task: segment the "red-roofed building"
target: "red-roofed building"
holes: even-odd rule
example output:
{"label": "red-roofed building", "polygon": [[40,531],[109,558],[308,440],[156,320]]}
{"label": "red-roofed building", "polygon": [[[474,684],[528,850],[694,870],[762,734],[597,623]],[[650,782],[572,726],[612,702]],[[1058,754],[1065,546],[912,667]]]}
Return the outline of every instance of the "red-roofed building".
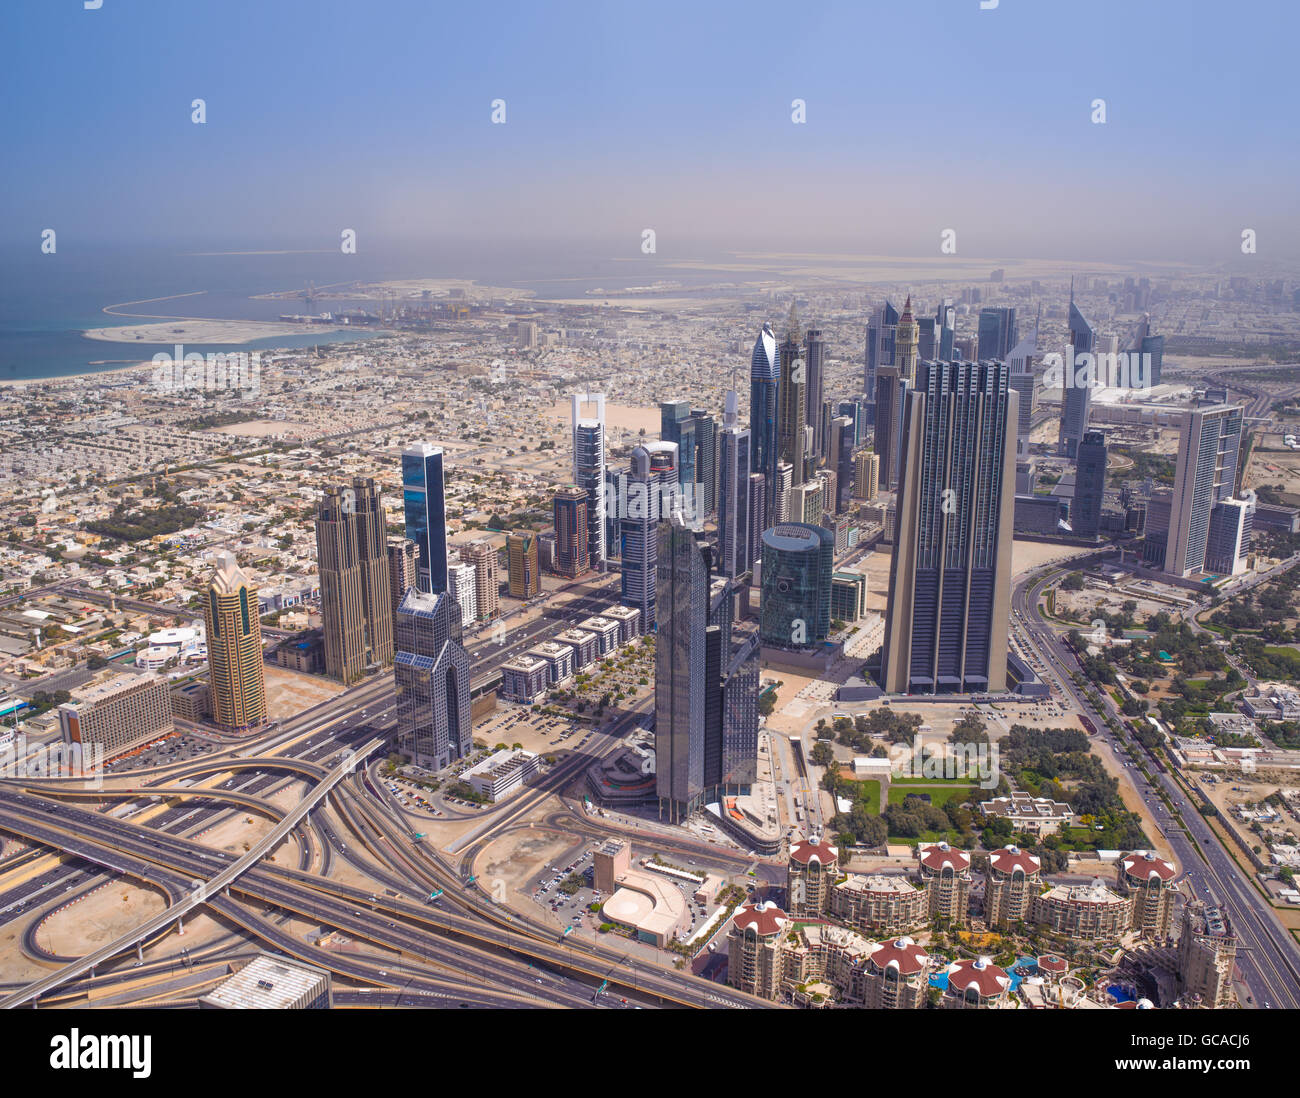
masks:
{"label": "red-roofed building", "polygon": [[1165,939],[1171,935],[1173,911],[1173,895],[1177,888],[1175,881],[1178,872],[1173,864],[1157,857],[1150,851],[1125,854],[1119,861],[1117,875],[1119,892],[1133,896],[1133,926],[1144,938]]}
{"label": "red-roofed building", "polygon": [[794,924],[783,910],[774,903],[746,901],[735,913],[728,941],[728,980],[733,987],[768,1000],[775,1000],[781,987],[783,974],[781,938]]}
{"label": "red-roofed building", "polygon": [[1000,1006],[1007,1003],[1011,981],[1006,972],[986,958],[975,960],[958,960],[947,968],[948,986],[941,1005],[947,1008],[984,1009]]}
{"label": "red-roofed building", "polygon": [[928,984],[927,973],[929,957],[923,948],[907,936],[876,944],[868,959],[865,986],[865,1005],[871,1009],[919,1009],[925,1006]]}
{"label": "red-roofed building", "polygon": [[968,920],[968,906],[971,877],[970,872],[971,859],[969,853],[950,847],[948,843],[921,844],[918,848],[918,862],[920,877],[929,894],[929,914],[931,918],[944,918],[953,926],[965,926]]}
{"label": "red-roofed building", "polygon": [[831,889],[838,875],[838,851],[836,847],[816,836],[791,842],[787,873],[787,903],[791,914],[797,917],[819,917],[827,911]]}
{"label": "red-roofed building", "polygon": [[1006,929],[1019,922],[1027,922],[1030,918],[1032,898],[1041,890],[1041,860],[1015,846],[1007,846],[989,854],[986,878],[985,903],[985,920],[990,929]]}

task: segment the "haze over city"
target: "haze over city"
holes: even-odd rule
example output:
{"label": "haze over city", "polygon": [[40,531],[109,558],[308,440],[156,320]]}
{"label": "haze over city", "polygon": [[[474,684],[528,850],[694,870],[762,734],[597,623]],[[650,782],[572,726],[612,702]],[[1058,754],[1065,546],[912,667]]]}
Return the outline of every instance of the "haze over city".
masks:
{"label": "haze over city", "polygon": [[[534,1011],[507,1069],[534,1088],[578,1010],[602,1086],[645,1053],[714,1078],[721,1038],[747,1073],[809,1037],[844,1060],[865,1017],[881,1059],[907,1041],[1030,1042],[1048,1072],[1256,1074],[1287,1056],[1269,1028],[1300,1004],[1300,255],[1291,4],[968,0],[852,3],[454,5],[403,0],[79,0],[0,11],[6,171],[0,183],[0,991],[22,1065],[185,1080],[201,1047],[251,1047],[260,1010],[278,1010],[271,1084],[338,1083],[320,1037],[401,1084],[414,1071],[369,1059],[428,1023],[409,1010]],[[663,1010],[712,1011],[689,1042]],[[464,1014],[475,1065],[482,1018]]]}

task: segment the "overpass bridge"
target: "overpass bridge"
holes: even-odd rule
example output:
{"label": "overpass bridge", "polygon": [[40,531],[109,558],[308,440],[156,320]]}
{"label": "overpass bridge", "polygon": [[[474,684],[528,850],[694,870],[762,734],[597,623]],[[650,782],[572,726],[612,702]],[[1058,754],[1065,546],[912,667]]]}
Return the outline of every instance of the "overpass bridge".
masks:
{"label": "overpass bridge", "polygon": [[291,832],[322,799],[365,758],[386,741],[375,738],[351,752],[322,780],[274,827],[245,854],[208,881],[194,880],[188,897],[170,906],[138,927],[97,950],[22,988],[0,1001],[0,1008],[10,1009],[35,999],[63,983],[89,971],[158,931],[172,921],[181,919],[192,910],[205,904],[209,896],[215,896],[257,863]]}

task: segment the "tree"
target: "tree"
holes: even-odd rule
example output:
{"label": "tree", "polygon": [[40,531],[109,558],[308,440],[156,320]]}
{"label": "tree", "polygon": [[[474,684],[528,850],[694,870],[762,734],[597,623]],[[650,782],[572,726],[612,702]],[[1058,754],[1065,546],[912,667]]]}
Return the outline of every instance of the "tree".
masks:
{"label": "tree", "polygon": [[813,747],[810,753],[810,758],[813,764],[820,766],[826,766],[832,762],[834,758],[834,754],[829,744],[824,741],[818,741]]}
{"label": "tree", "polygon": [[1072,572],[1059,583],[1062,590],[1073,591],[1077,591],[1082,590],[1085,584],[1083,575],[1079,572]]}

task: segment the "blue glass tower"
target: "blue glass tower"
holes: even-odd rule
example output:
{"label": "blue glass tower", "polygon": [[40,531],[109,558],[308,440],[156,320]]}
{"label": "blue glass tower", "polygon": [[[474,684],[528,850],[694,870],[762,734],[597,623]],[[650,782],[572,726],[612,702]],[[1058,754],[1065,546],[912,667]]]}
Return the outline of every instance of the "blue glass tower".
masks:
{"label": "blue glass tower", "polygon": [[770,324],[765,323],[754,345],[751,361],[751,394],[750,417],[751,447],[751,471],[764,475],[767,495],[765,514],[770,515],[777,513],[773,497],[777,484],[778,442],[777,432],[778,391],[780,376],[780,356],[778,346]]}
{"label": "blue glass tower", "polygon": [[418,550],[417,583],[421,591],[439,594],[447,591],[446,523],[443,450],[426,443],[416,443],[402,454],[403,499],[406,537],[416,543]]}

